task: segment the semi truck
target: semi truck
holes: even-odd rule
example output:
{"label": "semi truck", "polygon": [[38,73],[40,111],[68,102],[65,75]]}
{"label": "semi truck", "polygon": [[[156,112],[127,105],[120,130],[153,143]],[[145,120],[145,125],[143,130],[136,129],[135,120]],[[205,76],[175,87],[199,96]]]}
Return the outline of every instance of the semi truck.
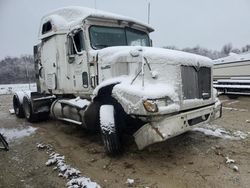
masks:
{"label": "semi truck", "polygon": [[164,141],[189,130],[196,126],[203,125],[221,116],[221,104],[212,85],[213,63],[209,58],[183,52],[152,47],[152,43],[149,34],[155,30],[149,25],[132,18],[102,11],[83,7],[66,7],[52,11],[41,19],[37,43],[34,47],[34,59],[37,88],[36,92],[26,91],[16,92],[13,97],[13,105],[16,116],[21,118],[25,117],[30,122],[38,122],[52,117],[59,120],[82,126],[91,131],[100,132],[107,154],[117,154],[121,152],[123,147],[121,139],[124,133],[132,134],[139,149],[142,149],[151,144]]}

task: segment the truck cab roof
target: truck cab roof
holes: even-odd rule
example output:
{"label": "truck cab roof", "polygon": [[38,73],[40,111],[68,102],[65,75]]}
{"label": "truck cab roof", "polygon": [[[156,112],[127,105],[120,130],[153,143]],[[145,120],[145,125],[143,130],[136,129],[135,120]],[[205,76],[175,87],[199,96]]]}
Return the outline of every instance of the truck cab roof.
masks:
{"label": "truck cab roof", "polygon": [[47,38],[49,36],[59,33],[66,33],[72,29],[73,28],[81,24],[84,20],[88,19],[93,18],[104,20],[117,20],[117,23],[120,24],[124,22],[128,24],[129,25],[137,25],[141,27],[143,27],[149,32],[151,32],[155,30],[149,25],[145,23],[136,20],[136,19],[120,15],[107,12],[89,8],[84,7],[72,6],[70,7],[66,7],[58,9],[55,10],[50,13],[49,13],[42,18],[39,31],[39,39]]}

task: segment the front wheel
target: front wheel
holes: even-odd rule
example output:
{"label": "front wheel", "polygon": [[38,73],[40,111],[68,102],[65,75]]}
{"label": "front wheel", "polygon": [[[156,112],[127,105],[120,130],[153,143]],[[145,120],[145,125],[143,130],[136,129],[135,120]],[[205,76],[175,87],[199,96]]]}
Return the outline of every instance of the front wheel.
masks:
{"label": "front wheel", "polygon": [[104,145],[105,149],[108,154],[115,155],[119,154],[121,151],[121,145],[119,131],[118,132],[116,121],[117,123],[115,116],[115,110],[113,105],[102,105],[100,108],[100,126],[102,138]]}

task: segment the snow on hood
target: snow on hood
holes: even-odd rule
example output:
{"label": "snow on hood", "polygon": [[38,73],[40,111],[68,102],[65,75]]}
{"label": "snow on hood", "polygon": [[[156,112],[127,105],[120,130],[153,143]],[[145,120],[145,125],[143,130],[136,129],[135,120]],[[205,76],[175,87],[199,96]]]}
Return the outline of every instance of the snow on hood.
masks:
{"label": "snow on hood", "polygon": [[168,96],[169,97],[173,100],[176,101],[178,100],[178,96],[174,89],[175,88],[171,85],[170,85],[163,83],[153,84],[147,83],[144,87],[140,84],[131,84],[131,83],[127,81],[123,81],[122,83],[115,85],[113,89],[113,93],[121,93],[126,92],[126,93],[134,96],[138,96],[142,98],[142,99],[146,99],[150,98],[153,99],[160,98]]}
{"label": "snow on hood", "polygon": [[115,84],[112,93],[116,95],[123,93],[126,91],[126,93],[135,96],[139,97],[142,99],[152,98],[150,99],[157,98],[166,97],[166,96],[170,97],[173,101],[177,101],[178,99],[178,95],[174,89],[173,85],[171,84],[162,83],[154,84],[146,83],[146,85],[142,87],[141,83],[136,82],[136,83],[131,84],[133,77],[129,76],[119,76],[121,77],[112,78],[104,81],[96,87],[94,91],[93,92],[93,97],[95,97],[100,89],[108,85]]}
{"label": "snow on hood", "polygon": [[149,62],[150,63],[165,63],[172,64],[193,65],[197,65],[199,62],[199,65],[204,66],[212,66],[213,64],[212,60],[206,57],[205,57],[198,55],[185,52],[167,49],[161,48],[151,47],[129,46],[121,46],[117,47],[110,47],[102,49],[97,51],[99,59],[99,63],[107,64],[111,64],[119,62],[129,62],[133,61],[134,58],[138,58],[138,56],[142,56],[146,58]]}

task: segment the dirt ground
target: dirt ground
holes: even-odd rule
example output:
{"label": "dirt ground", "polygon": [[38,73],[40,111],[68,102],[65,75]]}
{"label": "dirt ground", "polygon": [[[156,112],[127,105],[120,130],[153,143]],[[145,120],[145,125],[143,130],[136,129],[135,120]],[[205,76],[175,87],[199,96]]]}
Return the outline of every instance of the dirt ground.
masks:
{"label": "dirt ground", "polygon": [[[52,120],[46,122],[31,124],[10,114],[8,110],[12,107],[12,96],[8,95],[0,95],[0,128],[16,128],[20,129],[30,126],[37,128],[36,132],[30,136],[15,140],[9,143],[10,149],[8,152],[0,151],[0,188],[17,187],[23,188],[56,187],[66,187],[66,180],[58,176],[58,172],[51,167],[47,167],[45,164],[48,159],[48,155],[45,151],[37,149],[36,144],[39,143],[51,144],[55,151],[65,156],[66,163],[80,170],[85,177],[90,177],[92,181],[95,181],[103,187],[109,188],[128,187],[126,182],[129,177],[136,181],[131,187],[145,188],[186,187],[250,187],[250,123],[245,120],[250,120],[250,97],[241,97],[236,100],[230,100],[223,96],[220,98],[223,102],[223,117],[211,123],[228,131],[241,131],[248,134],[247,139],[235,140],[219,138],[211,136],[207,136],[200,132],[191,131],[162,143],[151,146],[142,151],[138,151],[135,144],[132,139],[128,139],[125,143],[125,151],[122,156],[115,158],[111,158],[105,154],[99,135],[90,134],[80,127],[66,124]],[[226,156],[235,160],[235,164],[226,164],[225,159]],[[240,171],[234,171],[231,165],[237,165]]]}

